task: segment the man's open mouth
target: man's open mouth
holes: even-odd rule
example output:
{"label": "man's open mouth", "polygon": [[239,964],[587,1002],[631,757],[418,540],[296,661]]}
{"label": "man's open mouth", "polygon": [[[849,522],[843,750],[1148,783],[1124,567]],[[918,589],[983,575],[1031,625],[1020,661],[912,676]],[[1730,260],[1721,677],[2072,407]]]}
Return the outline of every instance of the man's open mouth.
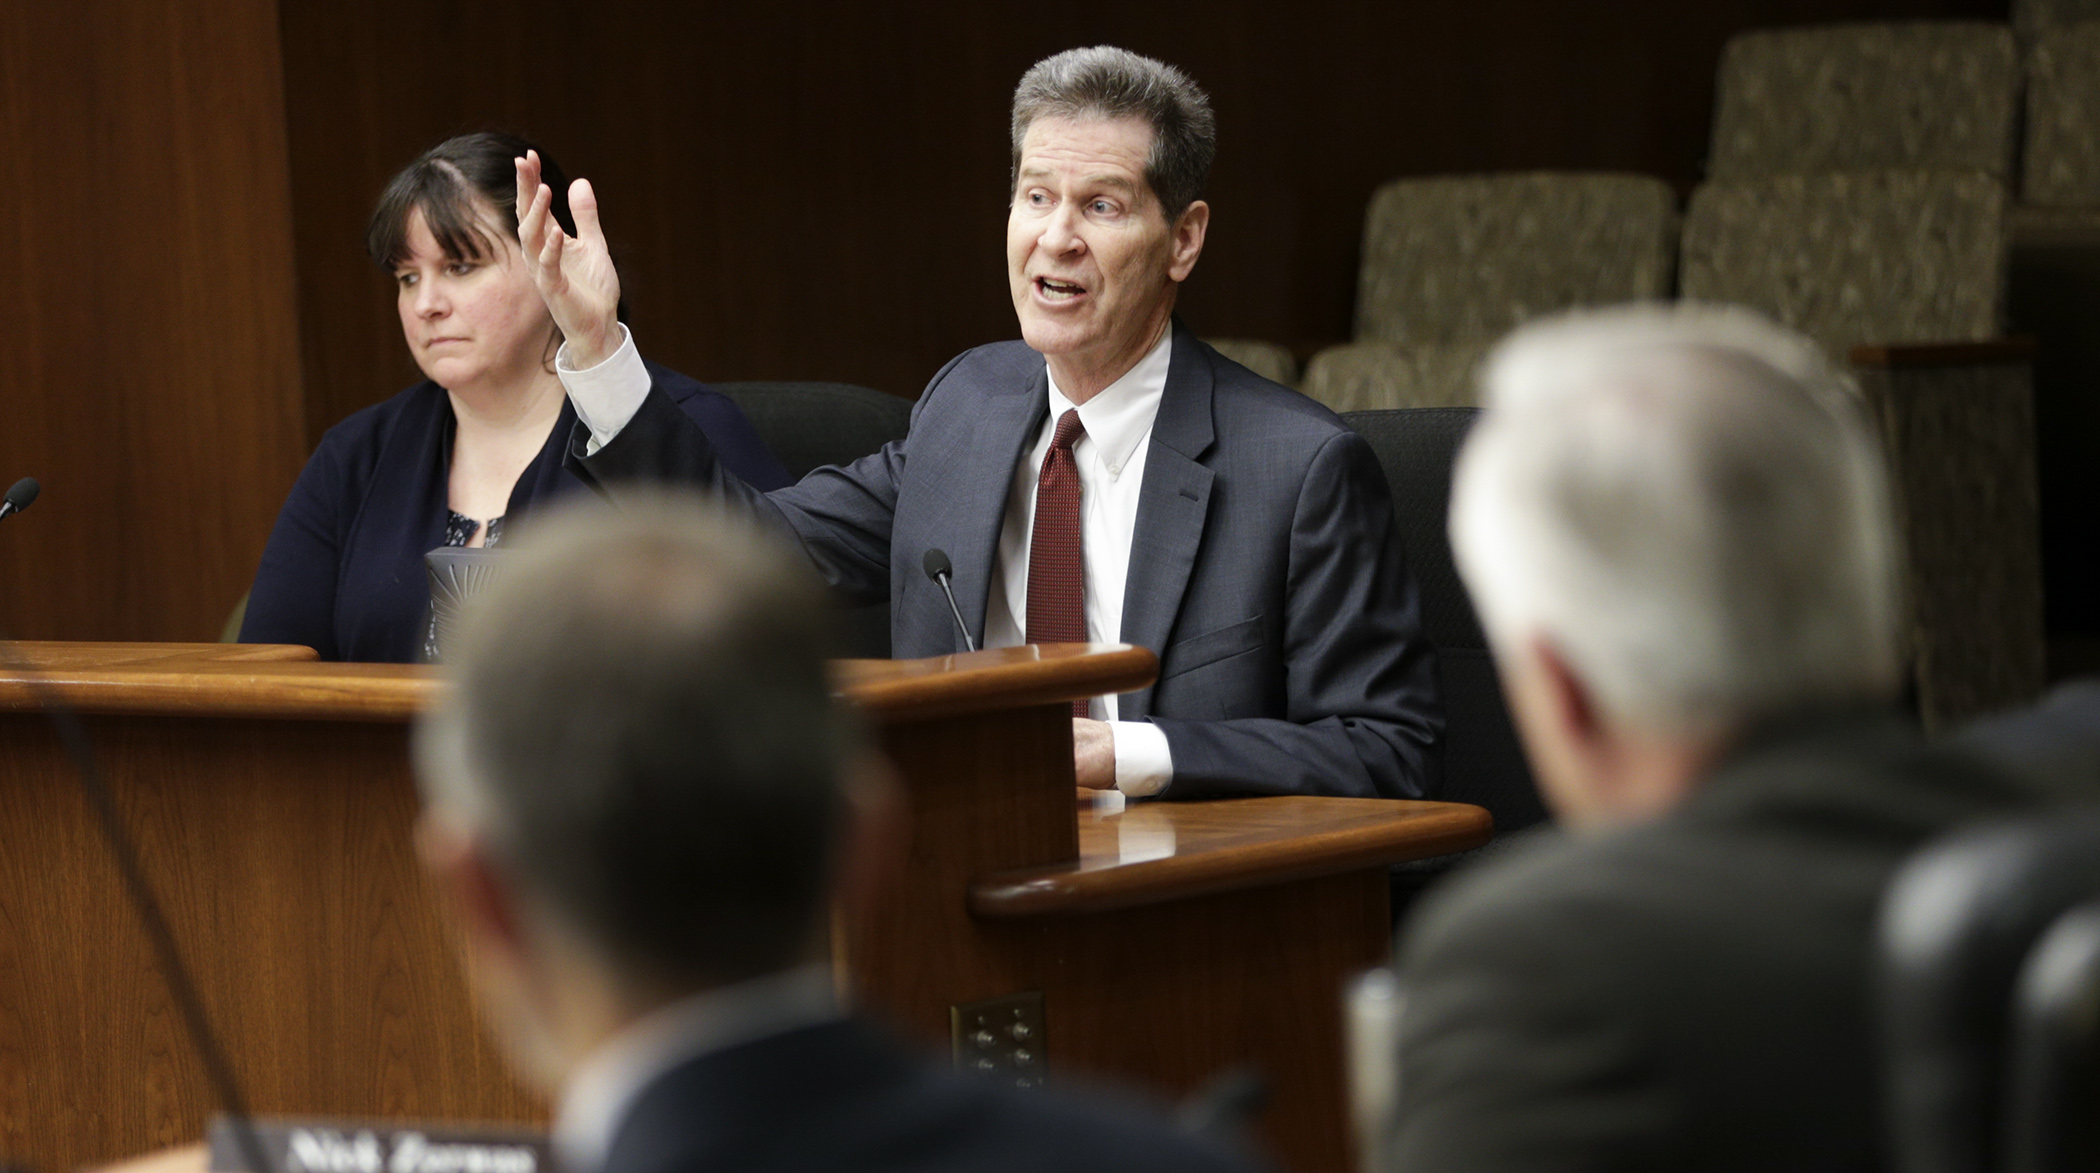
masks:
{"label": "man's open mouth", "polygon": [[1086,292],[1084,287],[1075,283],[1040,276],[1036,281],[1037,289],[1049,300],[1067,300],[1078,297]]}

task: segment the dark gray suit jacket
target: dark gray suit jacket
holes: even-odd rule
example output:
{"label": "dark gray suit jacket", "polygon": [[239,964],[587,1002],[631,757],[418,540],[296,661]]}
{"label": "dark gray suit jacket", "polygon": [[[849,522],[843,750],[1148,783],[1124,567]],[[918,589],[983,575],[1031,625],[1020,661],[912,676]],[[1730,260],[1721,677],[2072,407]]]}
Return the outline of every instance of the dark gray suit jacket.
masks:
{"label": "dark gray suit jacket", "polygon": [[1401,1106],[1387,1167],[1396,1170],[1867,1170],[1881,1167],[1869,991],[1874,921],[1886,879],[1911,850],[1958,823],[2013,811],[2036,800],[2036,792],[1957,750],[1928,748],[1896,719],[1833,715],[1773,729],[1744,746],[1665,820],[1603,835],[1568,837],[1547,831],[1427,897],[1402,946]]}
{"label": "dark gray suit jacket", "polygon": [[[1165,732],[1174,760],[1173,798],[1276,794],[1419,797],[1436,795],[1442,722],[1430,649],[1421,633],[1415,587],[1405,567],[1383,472],[1368,445],[1323,406],[1223,358],[1177,322],[1168,377],[1148,451],[1127,580],[1122,639],[1160,654],[1160,680],[1119,699],[1120,718],[1151,721]],[[950,554],[958,602],[973,636],[981,638],[1012,471],[1047,416],[1047,378],[1043,356],[1017,341],[967,351],[938,372],[918,401],[908,437],[846,467],[818,469],[790,488],[761,494],[719,467],[703,434],[654,389],[637,417],[595,456],[582,455],[589,433],[578,424],[570,461],[601,486],[632,479],[686,481],[738,499],[795,536],[829,582],[857,600],[891,602],[893,654],[904,659],[962,651],[946,601],[921,568],[928,548]]]}

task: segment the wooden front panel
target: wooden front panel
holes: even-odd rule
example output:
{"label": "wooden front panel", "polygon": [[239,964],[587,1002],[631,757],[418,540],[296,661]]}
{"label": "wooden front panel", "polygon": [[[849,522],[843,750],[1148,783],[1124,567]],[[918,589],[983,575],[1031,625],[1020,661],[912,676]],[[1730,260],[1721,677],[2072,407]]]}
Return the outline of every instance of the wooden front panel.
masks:
{"label": "wooden front panel", "polygon": [[[410,829],[416,806],[402,725],[107,717],[90,721],[98,753],[210,1012],[257,1112],[459,1119],[538,1120],[544,1110],[509,1080],[496,1052],[479,1034],[446,935],[414,860]],[[216,1103],[72,772],[42,717],[0,714],[0,1048],[0,1161],[54,1172],[197,1138]]]}
{"label": "wooden front panel", "polygon": [[846,928],[843,961],[869,1000],[916,1035],[946,1040],[949,1005],[1011,992],[1018,978],[1012,959],[980,938],[963,898],[973,878],[1014,867],[1039,866],[1078,858],[1069,707],[1061,705],[893,726],[883,732],[883,746],[903,776],[911,821],[909,854],[878,907]]}
{"label": "wooden front panel", "polygon": [[1051,919],[1031,929],[986,929],[1026,959],[1044,989],[1049,1068],[1057,1079],[1135,1081],[1157,1096],[1182,1098],[1234,1066],[1249,1065],[1264,1077],[1272,1095],[1257,1132],[1281,1167],[1303,1173],[1352,1169],[1340,997],[1348,977],[1388,960],[1390,927],[1386,873],[1380,868],[1285,885],[1099,915]]}
{"label": "wooden front panel", "polygon": [[1055,706],[982,717],[890,727],[884,742],[906,780],[913,817],[912,846],[896,887],[866,920],[846,927],[843,962],[864,1006],[940,1052],[949,1046],[950,1006],[1034,989],[1044,993],[1052,1077],[1127,1083],[1171,1101],[1239,1064],[1258,1068],[1274,1090],[1260,1133],[1285,1168],[1310,1172],[1350,1168],[1340,1011],[1341,990],[1348,976],[1385,961],[1390,943],[1385,867],[1096,915],[983,920],[967,912],[971,882],[1002,871],[1078,858],[1068,710]]}

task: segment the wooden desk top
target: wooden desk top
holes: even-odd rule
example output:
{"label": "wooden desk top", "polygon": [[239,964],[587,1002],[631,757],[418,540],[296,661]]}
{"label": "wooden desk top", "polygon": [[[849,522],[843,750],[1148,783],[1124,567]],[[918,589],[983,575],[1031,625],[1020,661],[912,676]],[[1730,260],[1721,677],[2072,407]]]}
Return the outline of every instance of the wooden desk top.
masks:
{"label": "wooden desk top", "polygon": [[1011,918],[1097,912],[1260,886],[1452,853],[1483,845],[1492,835],[1492,819],[1484,808],[1454,803],[1376,799],[1273,797],[1211,802],[1134,804],[1118,814],[1080,813],[1078,862],[981,878],[969,891],[969,909],[980,918]]}
{"label": "wooden desk top", "polygon": [[310,648],[282,645],[17,642],[0,644],[0,712],[38,709],[43,695],[54,695],[84,714],[108,714],[364,721],[405,721],[436,697],[441,686],[429,668],[415,665],[322,663]]}
{"label": "wooden desk top", "polygon": [[976,712],[1054,703],[1075,698],[1126,692],[1152,682],[1158,662],[1149,650],[1128,645],[1050,644],[1006,648],[913,660],[846,660],[835,663],[836,676],[847,699],[892,721],[931,719]]}
{"label": "wooden desk top", "polygon": [[318,662],[318,654],[311,648],[295,645],[200,643],[20,641],[0,644],[0,667],[21,666],[45,671],[109,669],[150,665],[267,662]]}
{"label": "wooden desk top", "polygon": [[[0,644],[0,712],[39,707],[38,684],[84,713],[403,722],[437,699],[445,687],[433,669],[422,665],[320,663],[311,648],[283,645],[19,642]],[[1125,645],[1066,644],[1002,649],[909,661],[839,661],[835,667],[842,695],[887,723],[911,722],[1131,690],[1151,681],[1158,665],[1150,651]]]}

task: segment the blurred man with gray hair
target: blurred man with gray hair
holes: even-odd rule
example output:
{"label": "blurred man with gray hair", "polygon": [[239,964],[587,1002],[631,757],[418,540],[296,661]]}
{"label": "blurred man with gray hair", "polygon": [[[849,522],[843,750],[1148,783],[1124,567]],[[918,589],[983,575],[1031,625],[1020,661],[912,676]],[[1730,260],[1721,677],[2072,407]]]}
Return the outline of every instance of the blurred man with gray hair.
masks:
{"label": "blurred man with gray hair", "polygon": [[1879,1167],[1868,992],[1871,927],[1883,883],[1907,851],[1951,824],[2015,806],[2025,797],[1978,761],[1925,746],[1895,710],[1902,664],[1896,546],[1881,455],[1856,394],[1810,342],[1742,310],[1633,307],[1563,317],[1519,330],[1492,355],[1484,373],[1487,411],[1461,456],[1452,503],[1452,539],[1542,789],[1561,824],[1431,895],[1402,944],[1401,1092],[1387,1159],[1399,1170],[1864,1169]]}
{"label": "blurred man with gray hair", "polygon": [[417,841],[427,869],[452,903],[474,996],[525,1079],[560,1098],[556,1136],[566,1173],[677,1173],[833,1170],[1174,1170],[1233,1173],[1239,1160],[1126,1110],[1008,1089],[943,1071],[840,1007],[827,961],[830,905],[866,897],[893,836],[885,773],[830,693],[824,604],[805,570],[769,540],[683,500],[639,495],[621,511],[575,507],[540,518],[448,648],[449,702],[419,722],[416,750],[426,802]]}

